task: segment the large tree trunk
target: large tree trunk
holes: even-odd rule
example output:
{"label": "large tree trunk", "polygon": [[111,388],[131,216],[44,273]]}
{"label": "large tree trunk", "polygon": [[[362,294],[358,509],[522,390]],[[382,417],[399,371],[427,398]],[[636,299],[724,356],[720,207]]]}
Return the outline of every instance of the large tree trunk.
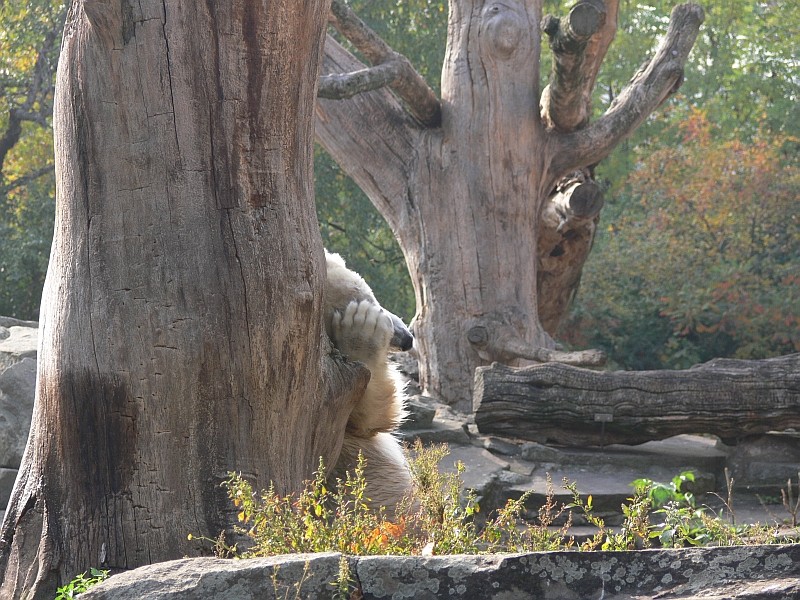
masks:
{"label": "large tree trunk", "polygon": [[[470,409],[474,368],[495,361],[516,364],[522,359],[599,363],[603,358],[597,353],[570,355],[551,352],[556,345],[542,324],[556,328],[578,283],[581,267],[589,252],[601,200],[590,182],[584,187],[556,184],[566,175],[583,177],[676,88],[703,15],[698,6],[686,5],[674,12],[670,30],[649,65],[638,74],[605,115],[587,127],[591,93],[597,72],[616,28],[617,2],[584,0],[562,24],[549,22],[546,33],[554,38],[580,38],[553,48],[556,56],[570,51],[581,60],[560,61],[553,74],[555,86],[540,100],[539,74],[541,2],[451,0],[447,49],[442,79],[441,111],[430,110],[429,94],[399,66],[391,87],[404,104],[386,90],[366,92],[346,100],[319,100],[317,108],[317,135],[323,146],[367,194],[390,224],[404,252],[415,288],[418,310],[414,327],[420,358],[420,379],[426,391],[465,411]],[[325,73],[350,73],[360,92],[370,71],[376,76],[374,89],[385,83],[388,68],[402,62],[334,0],[335,25],[375,66],[368,70],[330,37],[326,44]]]}
{"label": "large tree trunk", "polygon": [[57,203],[56,231],[42,306],[37,392],[31,434],[0,537],[0,598],[53,598],[55,587],[90,567],[126,568],[198,553],[197,542],[187,541],[187,533],[215,536],[227,525],[231,512],[220,484],[229,470],[241,471],[261,488],[273,481],[280,492],[298,489],[323,457],[331,465],[338,453],[349,408],[359,386],[365,385],[365,372],[331,359],[320,315],[325,268],[312,199],[312,117],[327,8],[326,0],[249,2],[175,0],[167,3],[124,0],[74,0],[68,14],[59,69],[55,108]]}
{"label": "large tree trunk", "polygon": [[749,435],[800,427],[800,353],[764,360],[719,359],[682,371],[598,372],[557,364],[515,369],[499,364],[477,369],[475,392],[475,421],[480,431],[542,442],[548,441],[571,446],[616,444],[637,444],[681,434],[715,434],[730,443]]}

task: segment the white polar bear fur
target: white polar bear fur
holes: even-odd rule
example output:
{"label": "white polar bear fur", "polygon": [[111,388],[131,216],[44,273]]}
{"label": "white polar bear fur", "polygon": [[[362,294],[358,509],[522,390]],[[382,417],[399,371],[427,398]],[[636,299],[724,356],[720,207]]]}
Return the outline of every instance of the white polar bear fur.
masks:
{"label": "white polar bear fur", "polygon": [[404,399],[397,372],[388,359],[388,353],[397,326],[404,328],[400,320],[381,308],[368,284],[356,273],[346,267],[344,260],[339,255],[326,252],[327,280],[325,291],[325,330],[336,348],[349,359],[361,362],[369,369],[371,377],[363,395],[357,402],[349,417],[341,453],[331,476],[343,479],[346,471],[352,472],[357,463],[358,453],[362,453],[366,461],[364,472],[369,507],[385,506],[391,515],[398,502],[404,497],[410,496],[412,485],[407,461],[400,443],[392,433],[405,418]]}

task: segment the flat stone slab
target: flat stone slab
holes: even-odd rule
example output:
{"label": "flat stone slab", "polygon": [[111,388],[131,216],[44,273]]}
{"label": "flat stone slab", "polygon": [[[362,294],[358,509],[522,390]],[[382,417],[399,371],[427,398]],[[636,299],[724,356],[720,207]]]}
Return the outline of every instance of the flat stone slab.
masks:
{"label": "flat stone slab", "polygon": [[494,478],[501,472],[509,469],[509,463],[497,457],[485,449],[471,446],[450,447],[450,454],[441,461],[440,468],[443,472],[455,472],[456,464],[460,462],[464,464],[465,469],[461,476],[465,489],[469,489],[481,494]]}

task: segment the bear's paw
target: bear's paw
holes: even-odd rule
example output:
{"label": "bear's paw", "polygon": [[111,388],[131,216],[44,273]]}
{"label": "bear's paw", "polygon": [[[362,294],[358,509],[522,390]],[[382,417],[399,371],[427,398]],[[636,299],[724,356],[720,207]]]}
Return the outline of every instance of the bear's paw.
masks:
{"label": "bear's paw", "polygon": [[390,315],[378,305],[368,300],[351,301],[343,311],[335,310],[332,320],[333,340],[336,347],[350,359],[363,362],[369,367],[374,360],[385,360],[386,354],[389,348],[393,333],[393,323]]}

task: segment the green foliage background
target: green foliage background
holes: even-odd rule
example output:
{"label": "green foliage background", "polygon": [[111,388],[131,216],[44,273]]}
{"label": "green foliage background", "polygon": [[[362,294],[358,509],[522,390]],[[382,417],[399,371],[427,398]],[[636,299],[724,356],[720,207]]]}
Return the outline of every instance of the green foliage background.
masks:
{"label": "green foliage background", "polygon": [[[691,56],[682,89],[598,167],[597,174],[606,187],[606,206],[572,314],[557,335],[572,347],[601,347],[608,351],[614,365],[631,369],[683,367],[718,356],[763,357],[800,350],[800,277],[800,227],[798,223],[800,124],[800,45],[791,42],[800,30],[800,8],[797,4],[736,0],[704,3],[706,21]],[[24,122],[21,135],[0,165],[0,314],[36,319],[53,226],[52,135],[48,118]],[[402,255],[391,232],[364,195],[320,148],[315,155],[317,203],[321,234],[327,247],[342,254],[369,281],[384,306],[409,320],[415,311],[413,292]],[[0,140],[8,131],[10,113],[25,105],[40,50],[55,64],[57,45],[46,49],[47,32],[61,25],[63,2],[7,0],[0,4]],[[447,4],[444,0],[351,0],[352,7],[394,48],[409,57],[437,92],[445,52]],[[620,8],[619,30],[599,77],[595,98],[596,113],[602,113],[654,47],[664,31],[673,2],[622,2]],[[564,15],[571,3],[546,0],[545,12]],[[52,95],[39,95],[33,111],[46,115]],[[544,44],[542,78],[546,82],[549,58]]]}
{"label": "green foliage background", "polygon": [[[53,152],[51,123],[53,79],[58,56],[58,42],[64,14],[63,2],[7,0],[0,3],[0,314],[27,319],[37,318],[52,237],[55,204],[54,199]],[[18,131],[12,115],[21,116]]]}

